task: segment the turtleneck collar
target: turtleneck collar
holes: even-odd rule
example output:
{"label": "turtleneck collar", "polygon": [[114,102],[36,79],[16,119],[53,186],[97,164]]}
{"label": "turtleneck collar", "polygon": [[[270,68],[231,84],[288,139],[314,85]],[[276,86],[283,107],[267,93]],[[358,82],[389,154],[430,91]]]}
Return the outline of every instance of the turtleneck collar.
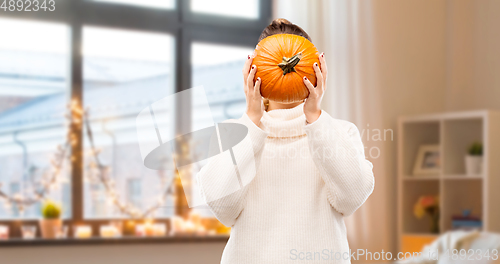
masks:
{"label": "turtleneck collar", "polygon": [[287,138],[301,136],[305,135],[304,127],[306,123],[306,119],[303,111],[304,103],[303,103],[293,108],[287,109],[277,109],[266,112],[264,112],[261,122],[265,130],[269,132],[268,137],[277,138]]}

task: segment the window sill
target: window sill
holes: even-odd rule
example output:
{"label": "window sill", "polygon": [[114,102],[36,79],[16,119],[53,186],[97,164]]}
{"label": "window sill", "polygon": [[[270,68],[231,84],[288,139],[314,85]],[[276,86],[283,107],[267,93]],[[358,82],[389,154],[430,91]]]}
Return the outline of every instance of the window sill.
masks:
{"label": "window sill", "polygon": [[68,239],[43,239],[39,238],[33,239],[16,239],[0,240],[0,247],[13,246],[13,247],[24,246],[61,246],[84,245],[110,245],[133,244],[160,243],[195,243],[218,242],[227,242],[229,236],[225,235],[207,236],[192,236],[187,235],[183,236],[176,236],[154,237],[127,237],[127,236],[119,238],[104,238],[96,237],[84,239],[66,238]]}

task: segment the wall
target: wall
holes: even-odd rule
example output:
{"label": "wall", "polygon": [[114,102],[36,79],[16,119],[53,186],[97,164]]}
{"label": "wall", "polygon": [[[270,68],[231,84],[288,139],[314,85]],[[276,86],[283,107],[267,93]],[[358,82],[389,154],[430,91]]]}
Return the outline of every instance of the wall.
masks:
{"label": "wall", "polygon": [[446,109],[452,111],[478,109],[493,109],[500,110],[500,68],[500,35],[497,30],[500,23],[500,17],[498,13],[500,9],[500,1],[494,0],[447,0],[449,12],[447,24],[448,29],[447,44],[447,66]]}
{"label": "wall", "polygon": [[140,263],[155,264],[164,264],[168,263],[183,264],[203,263],[210,264],[220,263],[220,260],[225,243],[215,242],[209,242],[207,243],[200,243],[160,244],[115,245],[92,245],[70,246],[58,246],[8,247],[0,248],[0,263],[11,264],[90,264],[111,264],[115,263],[124,264],[136,264]]}
{"label": "wall", "polygon": [[[380,109],[375,113],[369,113],[370,119],[380,118],[379,128],[393,130],[395,136],[394,141],[384,141],[380,147],[383,151],[382,158],[385,169],[385,175],[376,174],[376,181],[381,188],[379,195],[387,196],[387,217],[377,216],[378,205],[373,203],[373,214],[380,222],[373,226],[389,225],[385,239],[389,238],[391,242],[391,250],[396,253],[397,247],[396,219],[397,213],[397,149],[396,140],[398,136],[397,121],[399,116],[439,112],[444,111],[445,89],[446,81],[445,77],[446,19],[446,0],[429,1],[409,0],[411,1],[382,0],[373,5],[373,21],[375,53],[374,66],[375,76],[373,80],[376,84]],[[379,184],[384,182],[385,186]]]}
{"label": "wall", "polygon": [[412,1],[383,0],[374,5],[374,25],[377,57],[376,66],[380,91],[383,95],[382,99],[383,113],[387,122],[394,128],[397,116],[436,112],[444,110],[443,102],[445,98],[445,68],[446,4],[445,0],[429,1],[410,0]]}

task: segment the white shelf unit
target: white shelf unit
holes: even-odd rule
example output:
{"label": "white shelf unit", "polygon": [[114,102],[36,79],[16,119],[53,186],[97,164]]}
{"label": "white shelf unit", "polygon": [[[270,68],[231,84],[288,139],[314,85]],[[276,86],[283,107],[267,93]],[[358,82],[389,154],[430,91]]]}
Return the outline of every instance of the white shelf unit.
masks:
{"label": "white shelf unit", "polygon": [[[472,214],[480,216],[483,222],[483,231],[500,232],[500,112],[481,110],[475,111],[447,113],[405,117],[399,117],[398,122],[398,230],[399,249],[410,247],[401,243],[408,243],[409,237],[422,236],[434,236],[430,232],[430,220],[427,216],[419,220],[413,214],[413,207],[420,195],[440,195],[440,233],[452,230],[451,219],[452,215],[460,215],[462,209],[473,209]],[[436,144],[440,145],[441,173],[424,176],[411,175],[419,146],[426,144]],[[465,175],[464,159],[469,145],[476,141],[480,141],[484,144],[483,155],[483,173],[479,175]]]}

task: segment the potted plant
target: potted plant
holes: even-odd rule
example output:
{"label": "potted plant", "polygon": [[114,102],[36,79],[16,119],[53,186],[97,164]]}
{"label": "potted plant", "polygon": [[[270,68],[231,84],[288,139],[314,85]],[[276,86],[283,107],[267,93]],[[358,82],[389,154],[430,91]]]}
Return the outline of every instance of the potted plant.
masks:
{"label": "potted plant", "polygon": [[61,208],[58,204],[54,202],[49,200],[44,202],[42,209],[42,215],[43,219],[40,219],[40,227],[43,239],[44,238],[50,239],[55,238],[56,230],[61,228],[62,224],[62,220],[60,218],[61,212]]}
{"label": "potted plant", "polygon": [[423,218],[426,214],[430,216],[431,223],[430,230],[431,233],[439,233],[439,196],[428,195],[426,196],[421,196],[418,200],[414,207],[414,215],[419,219]]}
{"label": "potted plant", "polygon": [[465,161],[466,175],[469,175],[467,176],[482,174],[483,154],[483,146],[481,142],[475,142],[468,148],[468,153],[465,157]]}

